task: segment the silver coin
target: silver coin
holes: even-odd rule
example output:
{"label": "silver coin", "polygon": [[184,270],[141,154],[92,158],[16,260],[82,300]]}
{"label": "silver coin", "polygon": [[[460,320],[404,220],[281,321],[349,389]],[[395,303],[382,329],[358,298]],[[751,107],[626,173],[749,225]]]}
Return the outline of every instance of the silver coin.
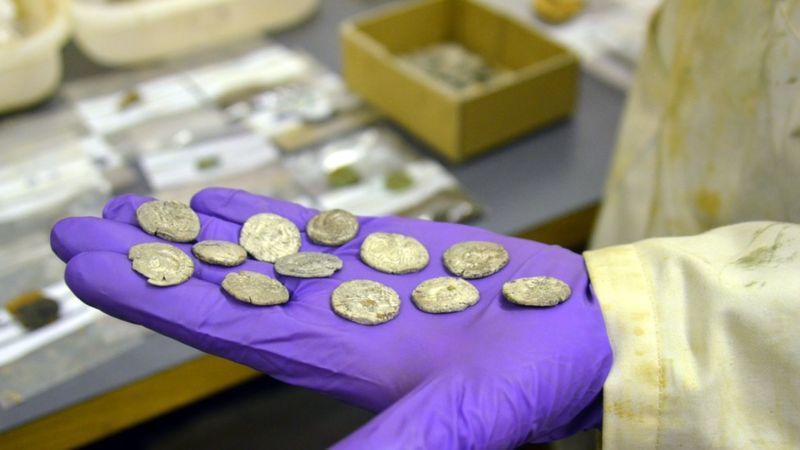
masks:
{"label": "silver coin", "polygon": [[339,209],[321,212],[313,217],[308,223],[306,229],[307,234],[310,240],[317,244],[329,246],[340,246],[354,239],[359,230],[359,224],[357,218],[349,212]]}
{"label": "silver coin", "polygon": [[298,228],[290,221],[278,215],[269,213],[262,213],[250,217],[244,224],[240,233],[240,244],[255,258],[261,261],[273,263],[281,257],[299,252],[301,244],[301,238]]}
{"label": "silver coin", "polygon": [[247,258],[247,251],[242,247],[232,242],[216,240],[205,240],[193,245],[192,250],[193,254],[200,260],[209,264],[231,267],[241,265]]}
{"label": "silver coin", "polygon": [[469,241],[456,244],[447,249],[443,258],[446,268],[455,275],[469,279],[485,277],[494,274],[507,265],[509,261],[509,256],[506,250],[500,245],[495,243],[482,241]]}
{"label": "silver coin", "polygon": [[194,271],[193,261],[183,252],[177,248],[167,244],[159,243],[145,243],[131,246],[127,256],[132,262],[132,269],[148,278],[148,283],[157,286],[170,286],[182,283],[189,279]]}
{"label": "silver coin", "polygon": [[276,280],[260,273],[249,271],[242,271],[228,273],[223,280],[222,285],[223,289],[237,300],[255,305],[266,306],[282,304],[288,302],[289,298],[289,293],[287,289],[283,284]]}
{"label": "silver coin", "polygon": [[348,320],[365,325],[375,325],[389,321],[398,315],[400,307],[400,298],[396,291],[389,287],[380,283],[368,280],[354,280],[343,283],[333,291],[331,299],[332,308],[336,314]]}
{"label": "silver coin", "polygon": [[188,205],[173,201],[152,201],[140,205],[136,211],[137,220],[141,228],[149,234],[154,235],[173,242],[190,242],[197,238],[200,230],[200,224],[199,217]]}
{"label": "silver coin", "polygon": [[550,277],[540,276],[515,279],[504,283],[502,290],[504,297],[509,301],[519,305],[544,307],[557,305],[567,300],[571,294],[571,289],[567,284],[560,280]]}
{"label": "silver coin", "polygon": [[423,311],[431,313],[445,313],[461,311],[477,303],[480,296],[479,291],[471,284],[463,279],[451,277],[438,277],[420,283],[412,292],[412,299],[417,307]]}
{"label": "silver coin", "polygon": [[294,254],[285,256],[278,259],[275,263],[274,267],[276,272],[282,275],[300,278],[321,278],[328,277],[343,267],[343,263],[341,259],[334,255],[317,252],[301,252]]}
{"label": "silver coin", "polygon": [[428,251],[419,241],[411,237],[399,234],[391,233],[376,232],[369,235],[361,245],[360,254],[362,261],[371,267],[382,272],[393,274],[402,274],[420,271],[427,266],[429,259]]}

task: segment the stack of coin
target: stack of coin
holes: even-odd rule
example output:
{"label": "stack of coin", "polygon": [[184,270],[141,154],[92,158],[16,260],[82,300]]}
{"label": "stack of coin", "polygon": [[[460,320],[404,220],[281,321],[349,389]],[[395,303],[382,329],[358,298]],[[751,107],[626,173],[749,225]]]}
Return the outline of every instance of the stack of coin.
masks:
{"label": "stack of coin", "polygon": [[457,90],[484,83],[496,75],[496,70],[477,54],[470,51],[456,43],[443,43],[424,48],[408,54],[403,58],[410,64],[436,79]]}

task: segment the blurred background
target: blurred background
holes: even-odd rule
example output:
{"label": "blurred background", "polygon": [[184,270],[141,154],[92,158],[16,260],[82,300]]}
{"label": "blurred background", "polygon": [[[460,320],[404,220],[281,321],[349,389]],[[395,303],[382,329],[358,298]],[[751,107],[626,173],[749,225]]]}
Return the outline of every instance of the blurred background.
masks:
{"label": "blurred background", "polygon": [[[202,353],[137,326],[118,321],[79,302],[62,281],[64,265],[49,250],[49,229],[60,217],[99,214],[109,197],[129,192],[183,201],[205,186],[236,187],[322,209],[341,208],[364,215],[402,215],[440,221],[462,222],[579,250],[585,245],[602,191],[623,104],[656,0],[0,0],[0,367],[0,448],[215,448],[326,448],[370,419],[372,414],[273,380],[250,369]],[[592,448],[592,435],[541,448]]]}

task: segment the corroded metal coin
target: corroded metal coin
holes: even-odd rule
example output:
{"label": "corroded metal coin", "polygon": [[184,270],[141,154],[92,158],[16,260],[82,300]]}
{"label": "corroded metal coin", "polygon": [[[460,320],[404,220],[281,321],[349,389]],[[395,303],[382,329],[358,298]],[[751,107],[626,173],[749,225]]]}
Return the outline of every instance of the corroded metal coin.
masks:
{"label": "corroded metal coin", "polygon": [[289,293],[287,289],[283,284],[276,280],[260,273],[249,271],[242,271],[228,273],[223,280],[222,286],[225,291],[238,300],[255,305],[264,306],[283,304],[289,301]]}
{"label": "corroded metal coin", "polygon": [[317,244],[329,246],[340,246],[352,240],[357,234],[359,230],[359,224],[357,218],[349,212],[339,209],[321,212],[313,217],[308,223],[306,229],[307,234],[310,240]]}
{"label": "corroded metal coin", "polygon": [[455,275],[470,279],[485,277],[497,272],[507,264],[509,260],[509,256],[506,250],[500,245],[495,243],[482,241],[469,241],[456,244],[447,249],[443,256],[444,263],[448,270]]}
{"label": "corroded metal coin", "polygon": [[200,221],[197,215],[188,205],[173,201],[152,201],[140,205],[136,211],[137,219],[141,228],[149,234],[154,235],[173,242],[190,242],[197,238],[200,230]]}
{"label": "corroded metal coin", "polygon": [[380,283],[368,280],[356,280],[343,283],[333,291],[331,299],[332,308],[336,314],[348,320],[365,325],[375,325],[389,321],[398,315],[400,307],[400,299],[398,293],[391,288]]}
{"label": "corroded metal coin", "polygon": [[389,274],[402,274],[420,271],[427,266],[429,259],[428,251],[419,241],[411,237],[399,234],[391,233],[376,232],[369,235],[362,244],[360,250],[360,256],[363,262],[375,269]]}
{"label": "corroded metal coin", "polygon": [[477,303],[480,297],[479,292],[473,285],[463,279],[451,277],[438,277],[420,283],[412,292],[412,299],[417,307],[423,311],[431,313],[445,313],[461,311]]}
{"label": "corroded metal coin", "polygon": [[247,255],[246,250],[241,246],[231,242],[216,240],[205,240],[193,245],[192,250],[193,254],[200,260],[206,263],[211,264],[229,267],[238,266],[245,262]]}
{"label": "corroded metal coin", "polygon": [[334,255],[317,252],[301,252],[279,258],[275,263],[274,267],[276,272],[282,275],[300,278],[317,278],[328,277],[343,267],[343,263],[341,259]]}
{"label": "corroded metal coin", "polygon": [[509,301],[516,304],[526,306],[537,306],[541,307],[552,306],[559,304],[567,300],[571,294],[571,290],[569,286],[562,281],[555,278],[542,276],[540,277],[531,277],[515,279],[504,283],[502,290],[504,297]]}
{"label": "corroded metal coin", "polygon": [[169,286],[183,283],[191,277],[194,271],[193,261],[183,252],[177,248],[167,244],[159,243],[145,243],[132,246],[129,250],[128,257],[132,262],[132,269],[148,278],[148,283],[158,286]]}
{"label": "corroded metal coin", "polygon": [[278,258],[299,252],[301,241],[299,230],[292,222],[278,215],[269,213],[262,213],[250,217],[244,224],[240,233],[240,244],[255,258],[261,261],[274,263]]}

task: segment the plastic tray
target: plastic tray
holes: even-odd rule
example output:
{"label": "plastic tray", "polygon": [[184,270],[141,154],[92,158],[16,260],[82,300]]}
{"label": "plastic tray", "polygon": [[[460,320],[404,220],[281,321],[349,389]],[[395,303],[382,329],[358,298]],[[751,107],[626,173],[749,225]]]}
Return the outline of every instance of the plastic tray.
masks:
{"label": "plastic tray", "polygon": [[74,0],[72,9],[75,27],[76,40],[84,52],[99,63],[113,66],[134,64],[168,58],[174,55],[221,44],[236,39],[292,25],[305,19],[318,9],[318,0],[142,0],[113,3],[101,0]]}
{"label": "plastic tray", "polygon": [[69,30],[69,22],[65,0],[41,0],[37,2],[25,2],[23,11],[25,26],[21,37],[5,44],[0,45],[0,113],[20,109],[42,101],[55,91],[61,79],[62,70],[61,61],[61,47],[65,43]]}

